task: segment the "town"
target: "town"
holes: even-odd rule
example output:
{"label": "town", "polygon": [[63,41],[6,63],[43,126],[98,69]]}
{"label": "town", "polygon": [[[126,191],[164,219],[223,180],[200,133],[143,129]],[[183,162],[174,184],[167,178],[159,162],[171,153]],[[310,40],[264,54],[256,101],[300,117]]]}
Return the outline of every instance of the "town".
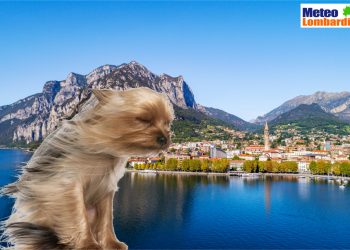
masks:
{"label": "town", "polygon": [[[250,172],[279,172],[302,173],[344,175],[350,175],[350,135],[338,135],[314,130],[308,131],[307,135],[290,126],[281,126],[274,129],[273,133],[270,133],[268,124],[266,122],[263,134],[240,131],[225,131],[231,133],[232,139],[224,141],[219,140],[194,142],[174,143],[169,147],[168,151],[159,157],[151,158],[131,158],[128,163],[130,167],[138,169],[178,170],[193,171],[210,171],[210,165],[208,168],[208,162],[218,162],[227,166],[226,167],[214,169],[215,164],[212,164],[211,172],[243,171]],[[186,166],[192,163],[193,168]],[[200,168],[201,162],[204,167]]]}

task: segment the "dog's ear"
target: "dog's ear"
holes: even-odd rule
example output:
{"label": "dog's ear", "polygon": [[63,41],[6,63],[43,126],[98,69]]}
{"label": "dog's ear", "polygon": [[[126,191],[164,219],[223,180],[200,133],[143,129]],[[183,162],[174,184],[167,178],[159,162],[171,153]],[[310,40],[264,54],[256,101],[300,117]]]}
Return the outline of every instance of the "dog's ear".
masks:
{"label": "dog's ear", "polygon": [[101,103],[106,103],[111,96],[115,93],[115,91],[108,89],[93,89],[92,91],[94,95],[98,100]]}

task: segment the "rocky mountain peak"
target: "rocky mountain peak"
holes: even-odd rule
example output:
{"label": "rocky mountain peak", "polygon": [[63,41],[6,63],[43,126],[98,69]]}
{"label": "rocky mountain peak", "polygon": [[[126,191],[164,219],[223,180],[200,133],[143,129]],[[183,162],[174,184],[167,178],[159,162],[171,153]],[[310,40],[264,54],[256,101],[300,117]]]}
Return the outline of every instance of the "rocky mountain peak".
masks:
{"label": "rocky mountain peak", "polygon": [[[185,109],[190,108],[196,109],[197,105],[195,101],[194,96],[190,88],[184,80],[182,76],[174,77],[167,75],[158,76],[136,61],[131,61],[130,63],[122,64],[118,66],[112,65],[104,65],[93,70],[86,75],[77,74],[72,72],[68,74],[65,80],[59,81],[49,81],[45,83],[42,92],[30,98],[22,99],[26,101],[6,106],[0,107],[0,126],[5,127],[6,134],[0,131],[0,143],[13,140],[30,142],[42,139],[56,128],[61,120],[71,117],[75,115],[81,103],[90,97],[88,89],[111,89],[122,90],[139,87],[147,87],[159,92],[165,93],[174,105]],[[6,122],[5,126],[2,122]]]}
{"label": "rocky mountain peak", "polygon": [[52,95],[56,95],[57,93],[60,89],[60,82],[58,81],[49,81],[45,83],[43,87],[42,93],[45,94]]}
{"label": "rocky mountain peak", "polygon": [[65,85],[73,85],[77,86],[82,87],[86,86],[87,82],[85,77],[86,76],[75,73],[72,72],[68,74],[65,81]]}
{"label": "rocky mountain peak", "polygon": [[114,70],[118,68],[118,67],[114,65],[110,65],[106,64],[106,65],[101,66],[95,69],[85,76],[86,79],[89,86],[93,86],[97,80],[104,77],[109,74]]}
{"label": "rocky mountain peak", "polygon": [[333,114],[339,118],[346,121],[350,121],[350,92],[342,91],[344,92],[330,92],[318,91],[313,94],[309,95],[301,95],[287,101],[278,107],[263,116],[256,118],[255,123],[262,124],[266,121],[270,121],[274,119],[278,116],[295,108],[302,104],[311,104],[315,103],[319,105],[323,110],[329,113]]}

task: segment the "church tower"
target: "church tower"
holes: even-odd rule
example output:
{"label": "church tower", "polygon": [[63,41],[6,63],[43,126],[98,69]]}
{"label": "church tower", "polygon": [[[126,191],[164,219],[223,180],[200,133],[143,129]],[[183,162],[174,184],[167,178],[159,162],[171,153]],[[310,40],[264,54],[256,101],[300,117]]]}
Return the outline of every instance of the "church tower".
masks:
{"label": "church tower", "polygon": [[267,122],[265,123],[264,134],[264,147],[265,151],[269,150],[270,148],[269,132],[269,128]]}

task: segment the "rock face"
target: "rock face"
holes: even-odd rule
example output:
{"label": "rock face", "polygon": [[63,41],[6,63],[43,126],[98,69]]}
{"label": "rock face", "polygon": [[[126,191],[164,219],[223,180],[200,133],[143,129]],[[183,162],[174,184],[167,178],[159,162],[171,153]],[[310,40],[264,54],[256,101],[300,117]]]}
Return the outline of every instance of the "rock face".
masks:
{"label": "rock face", "polygon": [[297,107],[302,104],[311,104],[316,103],[326,112],[334,115],[340,119],[344,121],[350,121],[350,92],[331,93],[327,92],[317,92],[311,95],[304,95],[296,97],[284,103],[280,106],[273,110],[263,116],[258,117],[254,122],[262,125],[266,121],[270,121],[274,119],[280,115],[289,111]]}
{"label": "rock face", "polygon": [[34,141],[39,141],[46,137],[49,133],[56,129],[61,120],[74,116],[78,109],[80,104],[89,97],[90,89],[111,89],[122,90],[139,87],[148,87],[156,91],[165,93],[169,98],[173,104],[185,109],[188,108],[198,109],[192,92],[182,76],[177,77],[173,77],[163,74],[159,76],[154,74],[141,64],[133,61],[127,64],[123,64],[119,66],[109,65],[105,65],[94,70],[86,75],[81,75],[74,73],[69,73],[66,79],[61,81],[50,81],[45,83],[42,93],[36,94],[23,99],[12,104],[0,107],[0,144],[6,144],[16,141],[23,141],[27,143]]}

